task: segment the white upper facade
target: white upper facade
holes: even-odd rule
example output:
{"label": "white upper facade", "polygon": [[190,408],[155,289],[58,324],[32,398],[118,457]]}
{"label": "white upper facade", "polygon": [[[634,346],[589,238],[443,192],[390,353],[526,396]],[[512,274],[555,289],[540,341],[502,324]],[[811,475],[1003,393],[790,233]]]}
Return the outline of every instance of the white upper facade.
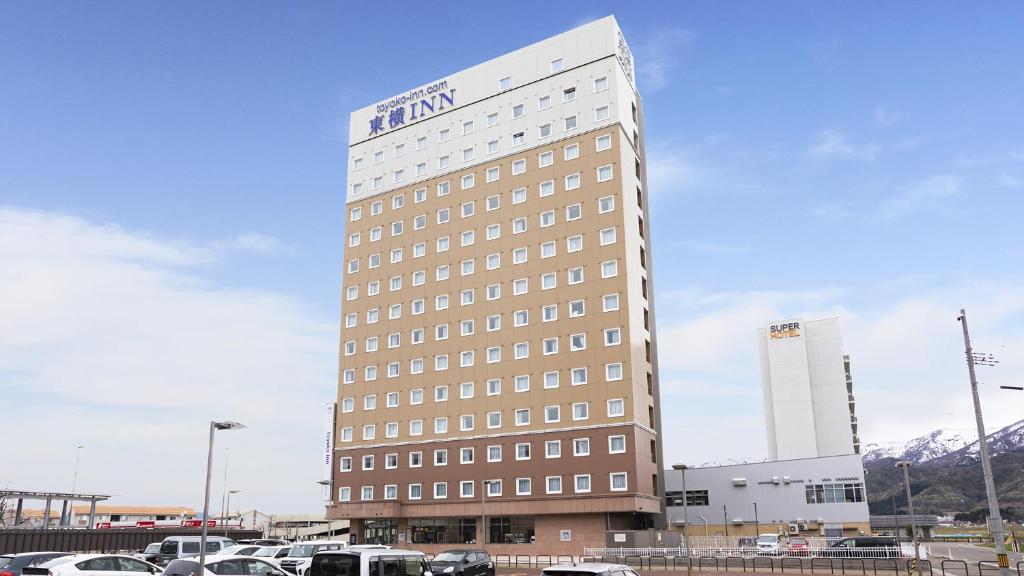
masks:
{"label": "white upper facade", "polygon": [[629,119],[632,126],[639,97],[634,86],[632,57],[614,18],[609,16],[353,112],[350,117],[347,198],[348,203],[494,160],[568,136]]}
{"label": "white upper facade", "polygon": [[854,454],[854,446],[842,342],[838,318],[808,321],[799,318],[771,323],[758,331],[766,429],[770,460],[783,460]]}

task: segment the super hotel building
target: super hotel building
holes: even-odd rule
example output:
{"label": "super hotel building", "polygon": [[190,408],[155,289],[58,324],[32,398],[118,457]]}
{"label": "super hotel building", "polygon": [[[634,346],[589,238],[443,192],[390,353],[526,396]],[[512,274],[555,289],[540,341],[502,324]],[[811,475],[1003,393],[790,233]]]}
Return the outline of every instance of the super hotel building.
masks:
{"label": "super hotel building", "polygon": [[351,113],[340,364],[329,518],[350,518],[354,541],[386,543],[433,551],[465,543],[485,544],[492,553],[579,554],[584,546],[603,546],[606,530],[662,526],[664,506],[650,232],[643,141],[643,117],[630,51],[614,18],[606,17]]}

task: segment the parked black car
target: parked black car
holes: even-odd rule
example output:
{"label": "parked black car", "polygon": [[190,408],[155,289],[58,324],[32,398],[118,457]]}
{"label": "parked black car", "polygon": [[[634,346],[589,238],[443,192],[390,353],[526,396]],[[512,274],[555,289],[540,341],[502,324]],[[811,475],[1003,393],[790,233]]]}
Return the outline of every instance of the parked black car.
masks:
{"label": "parked black car", "polygon": [[858,537],[845,538],[835,542],[822,552],[821,556],[836,558],[898,558],[903,556],[899,543],[894,537],[862,536]]}
{"label": "parked black car", "polygon": [[436,576],[495,576],[495,567],[493,561],[486,551],[470,549],[448,550],[439,554],[430,562],[432,573]]}
{"label": "parked black car", "polygon": [[59,557],[72,555],[66,552],[29,552],[10,555],[0,556],[0,576],[21,576],[23,568],[39,565]]}

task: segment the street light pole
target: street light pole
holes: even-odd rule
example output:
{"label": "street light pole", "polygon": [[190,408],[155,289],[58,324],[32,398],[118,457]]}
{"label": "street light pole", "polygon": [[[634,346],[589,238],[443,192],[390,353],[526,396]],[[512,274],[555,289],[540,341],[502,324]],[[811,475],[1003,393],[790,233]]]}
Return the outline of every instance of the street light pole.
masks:
{"label": "street light pole", "polygon": [[228,504],[229,500],[227,479],[228,475],[228,466],[229,462],[230,448],[226,447],[225,452],[224,468],[222,488],[222,494],[221,519],[223,520],[228,510]]}
{"label": "street light pole", "polygon": [[204,572],[205,566],[206,548],[208,532],[211,477],[212,471],[214,439],[216,430],[233,430],[246,428],[244,425],[236,422],[226,421],[223,422],[211,421],[209,431],[208,457],[207,461],[206,478],[204,496],[204,501],[203,518],[201,532],[199,567],[198,571],[201,576]]}
{"label": "street light pole", "polygon": [[72,488],[70,493],[74,494],[76,489],[80,458],[80,453],[82,448],[87,447],[84,445],[78,445],[76,449],[76,454],[74,467]]}
{"label": "street light pole", "polygon": [[488,538],[488,533],[486,509],[486,499],[492,480],[482,480],[483,487],[482,498],[482,514],[481,537],[481,546],[486,546]]}
{"label": "street light pole", "polygon": [[226,516],[222,516],[222,519],[225,523],[225,527],[227,524],[225,518],[230,517],[230,500],[232,494],[240,493],[241,491],[240,489],[233,490],[227,491],[227,495],[225,511],[226,511]]}
{"label": "street light pole", "polygon": [[687,496],[685,474],[688,467],[684,464],[676,464],[672,467],[680,472],[682,485],[683,519],[683,535],[684,547],[686,552],[687,562],[687,572],[688,576],[692,575],[692,567],[688,536],[688,526],[689,524],[687,514]]}
{"label": "street light pole", "polygon": [[916,527],[916,520],[914,514],[909,477],[910,462],[906,461],[900,461],[896,463],[896,468],[902,468],[908,504],[908,511],[910,516],[912,540],[914,547],[914,557],[918,575],[921,576],[922,571],[920,557],[919,544]]}
{"label": "street light pole", "polygon": [[995,489],[981,407],[975,368],[975,362],[974,353],[971,347],[965,309],[961,309],[958,319],[961,322],[965,347],[965,351],[968,367],[979,439],[979,447],[989,508],[989,530],[993,537],[998,564],[1001,576],[1010,576],[1009,561],[1003,537],[1002,521]]}

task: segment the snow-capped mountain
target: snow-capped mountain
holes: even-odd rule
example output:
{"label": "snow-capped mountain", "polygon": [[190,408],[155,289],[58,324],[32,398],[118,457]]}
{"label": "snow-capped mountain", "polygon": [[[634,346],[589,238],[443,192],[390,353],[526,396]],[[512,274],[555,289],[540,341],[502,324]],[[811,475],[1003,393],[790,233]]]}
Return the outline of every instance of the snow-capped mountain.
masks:
{"label": "snow-capped mountain", "polygon": [[[907,442],[887,445],[872,444],[866,445],[863,457],[865,466],[886,459],[905,460],[916,464],[927,463],[953,465],[964,465],[977,461],[979,449],[976,432],[970,429],[940,429]],[[1024,419],[989,435],[988,440],[991,454],[995,455],[1006,452],[1024,450]]]}

